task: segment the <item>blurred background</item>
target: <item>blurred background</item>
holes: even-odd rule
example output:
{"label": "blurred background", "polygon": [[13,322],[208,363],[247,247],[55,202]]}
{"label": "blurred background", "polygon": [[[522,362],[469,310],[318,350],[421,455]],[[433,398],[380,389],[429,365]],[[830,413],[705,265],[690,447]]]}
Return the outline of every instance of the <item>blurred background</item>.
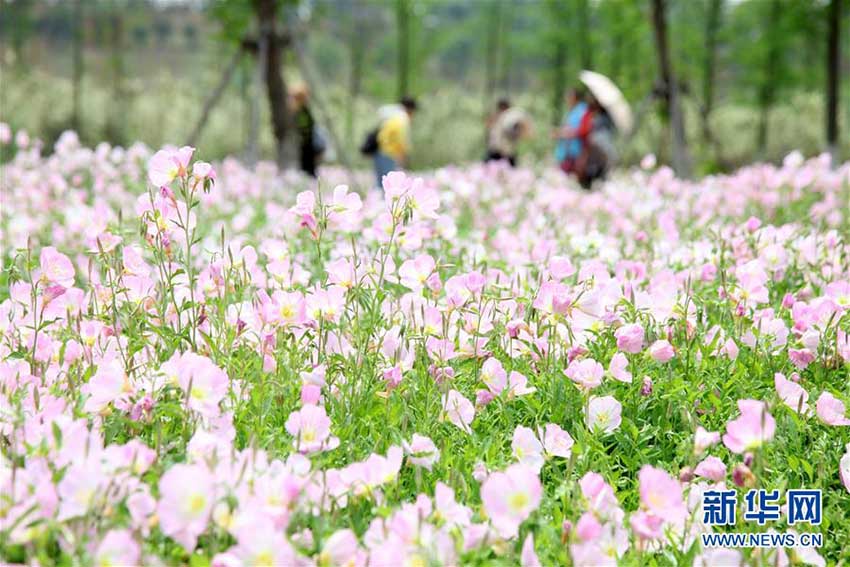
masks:
{"label": "blurred background", "polygon": [[[86,144],[143,142],[154,148],[167,143],[196,145],[205,160],[234,155],[250,160],[276,157],[277,129],[287,120],[270,104],[295,84],[307,83],[318,123],[329,132],[333,159],[354,166],[367,165],[358,150],[364,136],[377,123],[376,108],[405,94],[417,96],[421,107],[415,118],[412,167],[425,168],[480,159],[484,151],[485,119],[499,96],[507,96],[533,116],[535,134],[522,147],[522,162],[551,159],[550,131],[564,113],[563,91],[575,82],[580,69],[592,69],[612,77],[630,101],[638,123],[634,133],[623,140],[624,161],[631,163],[652,152],[663,162],[672,160],[671,149],[686,143],[695,175],[727,170],[757,160],[776,161],[795,148],[810,156],[832,147],[838,158],[849,158],[850,88],[840,89],[841,77],[850,76],[849,1],[841,0],[471,0],[0,0],[0,120],[41,139],[48,148],[65,129],[75,129]],[[670,87],[675,91],[684,139],[676,142],[671,124]]]}

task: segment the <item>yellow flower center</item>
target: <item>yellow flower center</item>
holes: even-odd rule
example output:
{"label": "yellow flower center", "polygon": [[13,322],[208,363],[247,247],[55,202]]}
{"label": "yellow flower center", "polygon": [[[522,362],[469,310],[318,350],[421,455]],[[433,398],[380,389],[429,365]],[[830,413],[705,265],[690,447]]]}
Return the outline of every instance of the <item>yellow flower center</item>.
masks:
{"label": "yellow flower center", "polygon": [[294,310],[291,305],[287,304],[283,304],[280,309],[280,318],[287,320],[293,318],[294,314]]}
{"label": "yellow flower center", "polygon": [[311,427],[307,427],[302,429],[301,434],[301,440],[304,442],[310,443],[316,440],[317,435],[315,429]]}
{"label": "yellow flower center", "polygon": [[198,514],[203,510],[206,505],[206,497],[202,494],[195,494],[189,497],[189,511],[193,514]]}
{"label": "yellow flower center", "polygon": [[266,566],[273,565],[274,561],[274,556],[270,550],[265,550],[260,552],[254,557],[254,561],[256,565],[261,565]]}
{"label": "yellow flower center", "polygon": [[529,500],[527,494],[519,492],[510,496],[509,500],[509,504],[510,508],[516,512],[523,510],[527,505]]}

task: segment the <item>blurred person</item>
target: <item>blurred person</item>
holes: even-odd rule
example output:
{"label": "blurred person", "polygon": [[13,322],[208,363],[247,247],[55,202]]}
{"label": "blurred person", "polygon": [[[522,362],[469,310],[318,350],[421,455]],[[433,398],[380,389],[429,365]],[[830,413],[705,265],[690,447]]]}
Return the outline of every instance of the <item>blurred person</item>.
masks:
{"label": "blurred person", "polygon": [[379,125],[376,129],[369,133],[361,149],[362,153],[373,157],[377,188],[381,188],[383,176],[392,171],[408,168],[411,145],[411,120],[418,107],[416,100],[410,97],[404,97],[399,103],[385,106],[378,110]]}
{"label": "blurred person", "polygon": [[587,103],[587,95],[583,89],[576,87],[568,90],[565,97],[567,104],[567,110],[564,115],[560,129],[556,129],[554,136],[558,141],[555,151],[555,158],[561,169],[568,174],[575,172],[577,164],[592,128],[592,112]]}
{"label": "blurred person", "polygon": [[593,121],[591,131],[589,138],[589,145],[593,146],[604,158],[604,167],[602,173],[603,177],[616,163],[619,158],[615,142],[618,131],[615,123],[606,108],[593,99]]}
{"label": "blurred person", "polygon": [[503,98],[498,101],[495,112],[488,117],[487,124],[488,131],[487,150],[485,161],[507,160],[513,168],[517,165],[517,150],[518,142],[530,133],[530,122],[527,115],[522,109],[512,106],[508,99]]}
{"label": "blurred person", "polygon": [[309,91],[306,85],[298,85],[291,90],[290,97],[290,103],[292,108],[295,127],[298,136],[299,158],[299,168],[312,177],[316,177],[316,172],[319,161],[326,148],[326,144],[317,126],[309,105]]}
{"label": "blurred person", "polygon": [[606,108],[600,104],[596,98],[591,96],[588,103],[588,116],[590,116],[590,130],[583,145],[582,152],[576,161],[575,173],[581,186],[585,189],[590,189],[594,181],[604,178],[616,161],[617,155],[615,144],[616,127]]}

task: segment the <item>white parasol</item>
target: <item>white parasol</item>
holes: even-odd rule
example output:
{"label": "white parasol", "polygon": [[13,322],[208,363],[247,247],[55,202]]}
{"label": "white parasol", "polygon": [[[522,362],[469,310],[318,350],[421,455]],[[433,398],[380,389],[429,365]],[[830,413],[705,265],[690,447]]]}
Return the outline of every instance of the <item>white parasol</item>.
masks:
{"label": "white parasol", "polygon": [[633,124],[633,116],[629,105],[619,88],[606,76],[592,71],[582,70],[579,77],[595,98],[608,112],[615,125],[622,135],[629,132]]}

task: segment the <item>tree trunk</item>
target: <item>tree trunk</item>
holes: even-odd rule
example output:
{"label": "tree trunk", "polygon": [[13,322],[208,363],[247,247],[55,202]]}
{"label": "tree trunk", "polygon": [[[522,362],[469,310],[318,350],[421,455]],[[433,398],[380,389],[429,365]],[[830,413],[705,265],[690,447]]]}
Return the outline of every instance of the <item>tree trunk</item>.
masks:
{"label": "tree trunk", "polygon": [[111,14],[110,21],[111,26],[110,41],[110,53],[112,76],[112,98],[110,112],[107,124],[107,139],[114,144],[125,144],[126,122],[126,117],[129,111],[128,102],[124,92],[124,33],[123,18],[120,12]]}
{"label": "tree trunk", "polygon": [[201,133],[208,120],[213,109],[230,83],[233,75],[238,67],[243,53],[240,47],[234,54],[223,72],[218,84],[213,90],[208,98],[204,103],[199,119],[189,136],[188,145],[193,146],[197,143]]}
{"label": "tree trunk", "polygon": [[566,67],[568,52],[568,36],[569,24],[571,19],[568,10],[567,2],[563,0],[550,0],[548,7],[549,11],[548,16],[552,24],[552,72],[552,123],[558,126],[562,117],[564,94],[566,89],[567,77]]}
{"label": "tree trunk", "polygon": [[669,54],[666,15],[666,0],[652,0],[652,16],[661,86],[661,93],[665,114],[669,120],[672,138],[672,166],[678,177],[689,178],[691,174],[691,164],[685,132],[684,118],[678,94],[678,86],[675,79]]}
{"label": "tree trunk", "polygon": [[840,70],[841,62],[840,39],[841,13],[841,0],[831,0],[829,7],[828,22],[829,26],[828,37],[827,58],[826,113],[826,136],[827,150],[830,154],[833,167],[838,165],[838,105],[840,86]]}
{"label": "tree trunk", "polygon": [[278,0],[254,0],[254,6],[259,26],[260,33],[261,53],[264,46],[266,52],[264,61],[261,55],[257,63],[264,68],[264,73],[271,118],[273,133],[276,143],[276,164],[283,169],[292,163],[293,157],[289,137],[291,131],[292,121],[287,103],[287,92],[281,68],[285,42],[277,30],[278,8]]}
{"label": "tree trunk", "polygon": [[488,113],[496,90],[497,79],[498,59],[500,44],[502,21],[502,0],[494,0],[488,12],[487,25],[487,37],[485,59],[485,108]]}
{"label": "tree trunk", "polygon": [[397,0],[396,7],[397,39],[397,98],[399,99],[410,94],[409,74],[410,72],[410,19],[408,0]]}
{"label": "tree trunk", "polygon": [[351,26],[349,42],[349,96],[347,101],[345,142],[350,146],[355,145],[354,134],[354,119],[356,112],[356,104],[362,88],[362,74],[365,51],[364,35],[360,12],[363,8],[354,0],[351,10]]}
{"label": "tree trunk", "polygon": [[780,36],[778,28],[782,7],[780,0],[772,0],[768,23],[767,38],[768,44],[767,57],[765,62],[764,75],[761,85],[759,95],[760,117],[757,135],[757,146],[759,154],[764,157],[766,153],[767,143],[769,114],[775,98],[777,75],[779,69],[780,43]]}
{"label": "tree trunk", "polygon": [[83,0],[75,0],[74,12],[73,35],[73,64],[72,87],[72,104],[71,129],[79,133],[81,126],[81,84],[84,71],[83,64]]}
{"label": "tree trunk", "polygon": [[503,9],[502,18],[502,25],[500,28],[501,40],[499,44],[498,88],[506,94],[510,94],[511,89],[512,52],[510,39],[512,35],[512,21],[510,11],[511,4],[507,4]]}
{"label": "tree trunk", "polygon": [[723,0],[709,0],[708,12],[706,20],[705,47],[703,66],[702,89],[703,93],[702,122],[703,138],[706,143],[710,143],[712,139],[710,127],[710,115],[713,109],[714,99],[714,88],[717,42],[717,38],[720,27],[723,7]]}

